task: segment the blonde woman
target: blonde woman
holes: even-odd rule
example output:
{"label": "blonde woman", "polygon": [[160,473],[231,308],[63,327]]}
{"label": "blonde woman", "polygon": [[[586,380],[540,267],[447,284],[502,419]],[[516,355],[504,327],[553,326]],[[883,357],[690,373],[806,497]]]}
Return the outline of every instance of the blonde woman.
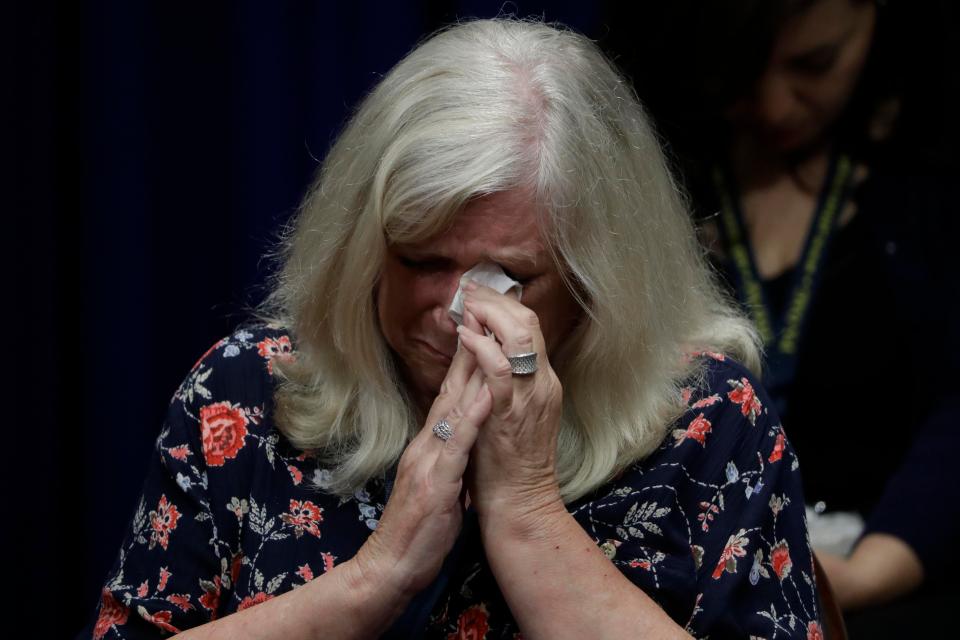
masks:
{"label": "blonde woman", "polygon": [[551,637],[819,636],[820,628],[796,459],[755,378],[758,354],[754,330],[718,292],[702,259],[684,206],[642,110],[629,88],[591,42],[574,33],[535,22],[499,20],[464,23],[437,34],[413,51],[368,96],[333,148],[288,235],[274,292],[263,309],[268,324],[247,327],[218,343],[198,362],[174,397],[132,529],[104,589],[93,637],[147,637],[183,630],[186,638]]}

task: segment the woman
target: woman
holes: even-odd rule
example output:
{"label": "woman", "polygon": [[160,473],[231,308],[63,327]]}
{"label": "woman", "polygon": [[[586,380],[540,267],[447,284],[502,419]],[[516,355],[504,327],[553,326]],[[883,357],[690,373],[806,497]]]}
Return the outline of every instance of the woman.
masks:
{"label": "woman", "polygon": [[[658,24],[657,47],[681,38],[690,46],[677,64],[645,65],[651,55],[641,48],[632,55],[638,84],[671,139],[701,213],[702,238],[731,287],[754,317],[767,346],[765,382],[805,462],[805,495],[816,506],[811,525],[812,540],[842,606],[851,610],[883,604],[917,589],[922,582],[949,580],[960,521],[941,509],[960,497],[951,476],[951,453],[958,441],[953,383],[957,375],[956,277],[946,256],[954,237],[957,199],[930,162],[939,139],[919,133],[928,128],[941,135],[918,111],[917,88],[903,72],[924,78],[923,90],[942,80],[935,72],[937,57],[924,50],[923,39],[938,43],[932,3],[878,3],[862,0],[786,0],[758,3],[745,0],[715,9],[696,3],[674,4]],[[906,10],[909,4],[925,15],[920,31]],[[897,399],[908,395],[923,399],[909,408]],[[909,614],[909,628],[933,617]]]}
{"label": "woman", "polygon": [[[691,225],[647,121],[627,85],[592,43],[573,33],[534,22],[499,20],[460,24],[427,40],[396,67],[366,99],[331,151],[288,237],[282,269],[264,311],[271,324],[244,329],[216,344],[196,365],[174,397],[134,524],[104,591],[93,637],[131,637],[198,626],[183,637],[520,637],[647,637],[783,635],[819,637],[820,627],[795,456],[751,371],[759,364],[753,328],[720,295],[699,255]],[[462,277],[477,264],[491,265],[523,288],[520,300]],[[447,312],[458,289],[463,295],[462,327]]]}

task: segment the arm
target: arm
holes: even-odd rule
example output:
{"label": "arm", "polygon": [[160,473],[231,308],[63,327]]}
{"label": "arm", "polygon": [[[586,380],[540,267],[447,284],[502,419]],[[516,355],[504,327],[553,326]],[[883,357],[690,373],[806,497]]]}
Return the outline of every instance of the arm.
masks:
{"label": "arm", "polygon": [[880,533],[870,533],[860,540],[850,556],[846,558],[832,554],[817,553],[841,607],[845,610],[862,608],[882,604],[914,590],[922,583],[924,572],[919,557],[907,543],[892,535]]}
{"label": "arm", "polygon": [[[460,529],[462,478],[478,426],[489,410],[488,396],[478,393],[481,383],[471,359],[466,353],[454,358],[441,394],[432,406],[424,428],[410,443],[401,458],[394,487],[376,531],[368,537],[355,556],[293,590],[219,619],[237,578],[236,549],[224,541],[240,535],[228,518],[215,524],[211,504],[222,502],[216,495],[247,495],[245,487],[235,485],[245,476],[243,467],[232,467],[232,475],[222,474],[222,466],[202,467],[196,410],[185,410],[182,401],[175,397],[145,485],[144,497],[112,575],[108,578],[97,622],[87,632],[87,637],[157,638],[162,631],[177,633],[184,629],[186,638],[358,638],[376,637],[403,611],[414,595],[433,580]],[[457,436],[445,443],[433,435],[430,427],[444,414],[457,424]],[[212,375],[214,367],[195,370],[217,394],[229,395],[230,385]],[[231,463],[242,464],[242,458],[231,458]]]}
{"label": "arm", "polygon": [[300,587],[263,603],[177,635],[185,640],[224,640],[314,638],[361,639],[375,637],[401,614],[411,597],[410,593],[394,580],[387,579],[384,573],[373,569],[373,563],[359,555]]}
{"label": "arm", "polygon": [[[477,441],[468,479],[472,499],[476,505],[484,548],[496,581],[526,638],[559,638],[688,637],[648,595],[634,585],[608,560],[563,505],[554,469],[562,396],[559,381],[547,362],[544,340],[532,313],[515,301],[484,287],[467,287],[465,325],[459,328],[463,346],[475,355],[492,395],[492,410]],[[504,352],[517,353],[537,351],[539,371],[529,377],[514,377]],[[484,335],[482,326],[490,327],[503,345]]]}
{"label": "arm", "polygon": [[[798,473],[793,453],[766,398],[747,371],[734,363],[711,365],[703,394],[677,422],[673,437],[638,469],[625,473],[612,484],[618,489],[593,502],[589,517],[578,507],[575,521],[561,503],[554,471],[562,391],[545,357],[536,321],[518,302],[479,290],[467,298],[465,319],[474,317],[503,341],[503,348],[469,323],[461,331],[462,344],[476,353],[493,397],[493,408],[477,441],[467,479],[479,517],[485,550],[499,585],[527,637],[677,637],[685,632],[672,621],[685,621],[690,633],[715,637],[816,637],[820,630]],[[540,354],[538,371],[530,377],[512,376],[504,354],[530,351]],[[613,561],[606,561],[592,545],[604,539],[613,544]],[[637,534],[618,524],[651,520]]]}
{"label": "arm", "polygon": [[955,452],[960,444],[960,433],[957,429],[957,396],[947,396],[939,403],[939,407],[926,417],[915,435],[903,464],[888,482],[880,499],[868,519],[865,533],[848,557],[818,554],[842,609],[855,609],[880,605],[914,591],[926,580],[938,581],[955,570],[956,563],[951,552],[958,534],[958,521],[944,505],[955,505],[960,499],[960,484],[951,481]]}
{"label": "arm", "polygon": [[603,554],[597,545],[567,511],[559,497],[555,496],[533,512],[518,513],[507,504],[492,505],[481,520],[481,531],[488,560],[512,612],[527,638],[689,638],[688,634],[679,626],[648,596],[627,579]]}

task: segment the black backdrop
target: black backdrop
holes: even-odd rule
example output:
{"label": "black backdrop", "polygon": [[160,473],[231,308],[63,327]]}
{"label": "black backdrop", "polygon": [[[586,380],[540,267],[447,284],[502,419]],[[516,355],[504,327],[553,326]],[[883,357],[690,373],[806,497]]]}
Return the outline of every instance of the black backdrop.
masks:
{"label": "black backdrop", "polygon": [[66,637],[76,632],[92,614],[101,582],[112,563],[135,506],[145,465],[170,396],[196,358],[244,316],[244,309],[260,300],[267,264],[261,259],[275,232],[295,208],[326,149],[359,98],[424,35],[454,18],[509,13],[546,16],[590,33],[599,28],[598,14],[590,2],[394,1],[377,2],[108,2],[16,3],[4,9],[0,25],[3,59],[3,218],[14,223],[4,258],[7,321],[6,407],[5,472],[2,526],[7,584],[17,595],[7,614],[32,625],[31,637]]}

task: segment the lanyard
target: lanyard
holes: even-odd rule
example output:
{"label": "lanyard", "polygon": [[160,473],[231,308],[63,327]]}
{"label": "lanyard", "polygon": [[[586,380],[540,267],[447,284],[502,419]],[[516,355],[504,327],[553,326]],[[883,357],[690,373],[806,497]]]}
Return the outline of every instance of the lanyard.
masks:
{"label": "lanyard", "polygon": [[714,169],[713,180],[720,199],[721,208],[719,229],[721,238],[727,249],[733,269],[737,295],[750,313],[764,342],[767,357],[765,383],[782,415],[786,407],[786,395],[796,373],[798,351],[813,298],[822,278],[823,266],[837,227],[837,220],[850,191],[853,163],[849,156],[841,154],[832,157],[801,258],[795,270],[791,292],[783,310],[772,309],[767,300],[762,281],[759,276],[740,206],[731,181],[720,167]]}

